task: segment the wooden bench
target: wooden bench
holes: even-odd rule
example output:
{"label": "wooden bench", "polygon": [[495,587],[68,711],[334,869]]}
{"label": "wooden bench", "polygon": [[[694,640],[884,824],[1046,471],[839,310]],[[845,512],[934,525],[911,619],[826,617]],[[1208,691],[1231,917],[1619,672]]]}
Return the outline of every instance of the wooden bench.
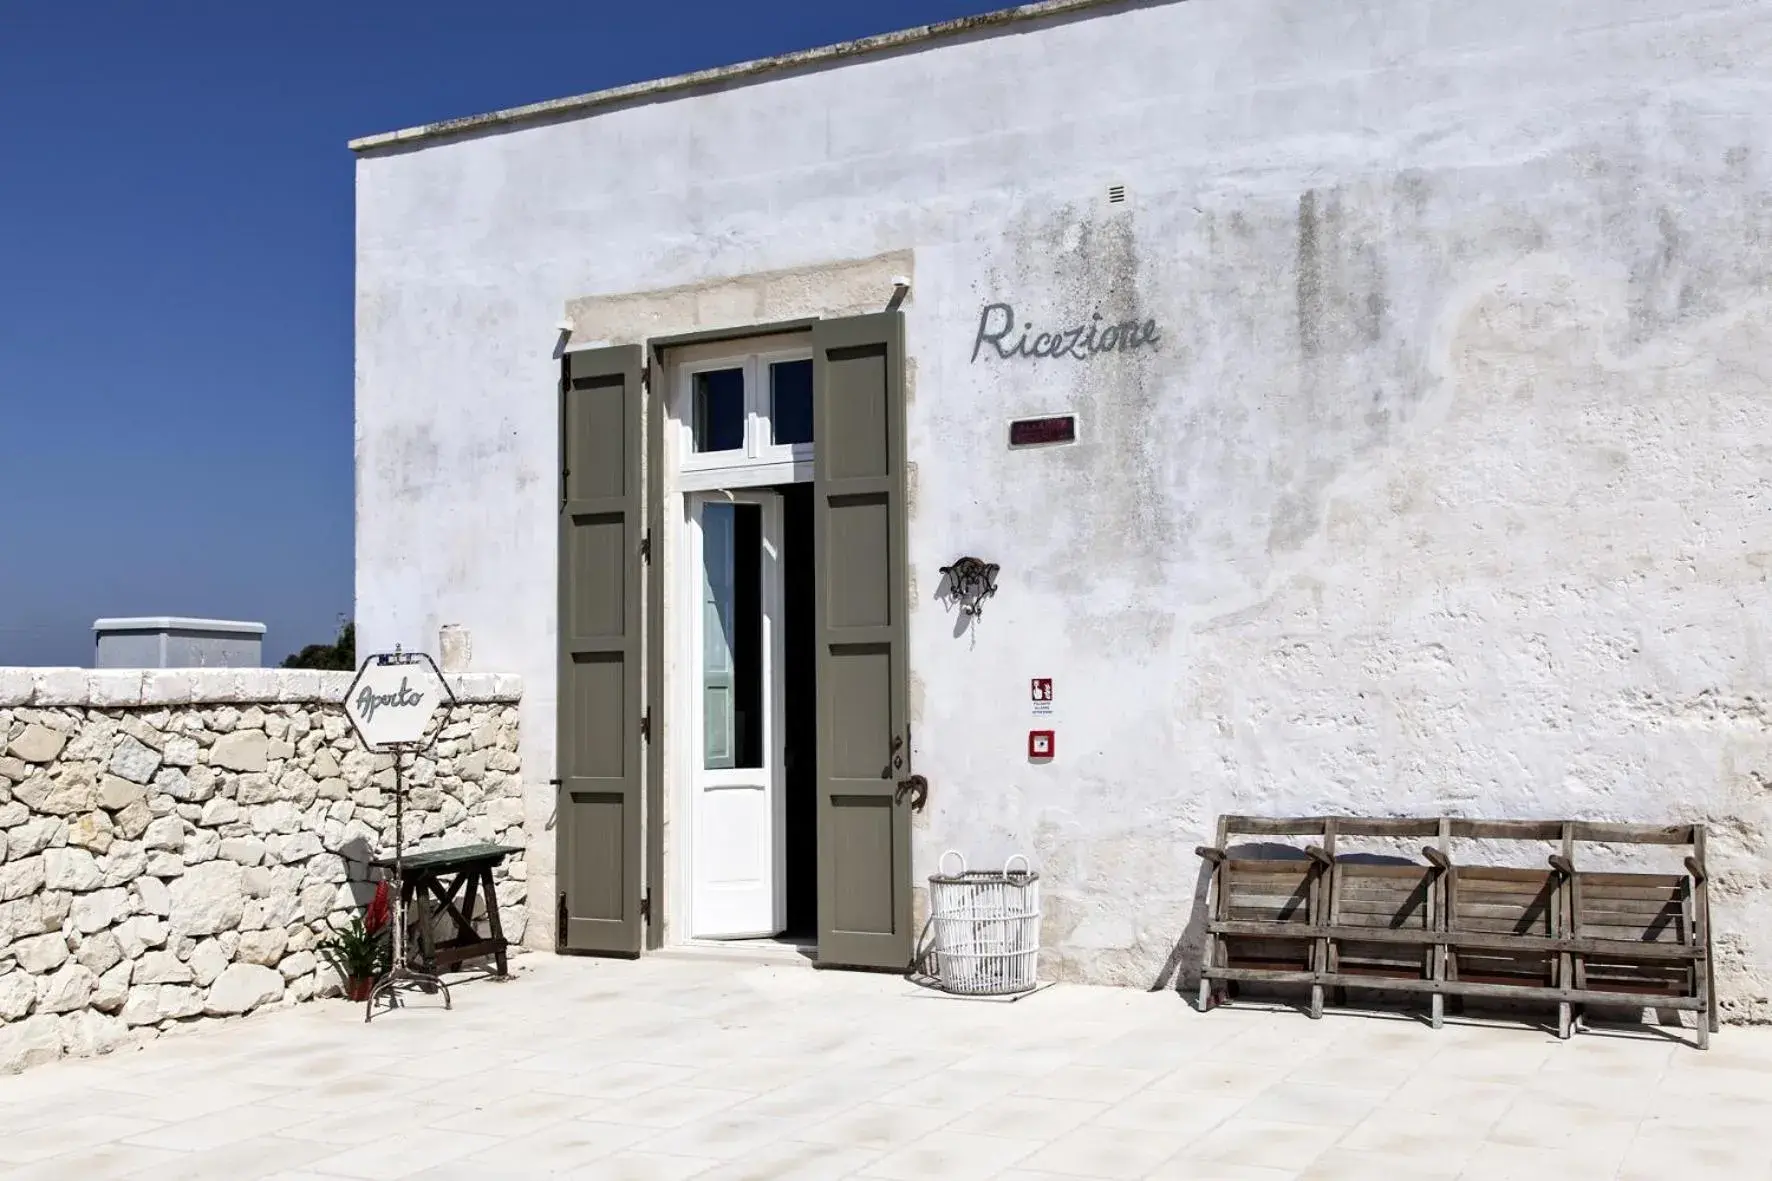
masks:
{"label": "wooden bench", "polygon": [[[1699,1047],[1717,1027],[1702,826],[1641,826],[1569,821],[1481,821],[1460,819],[1284,818],[1225,816],[1219,820],[1216,844],[1196,851],[1210,863],[1207,928],[1200,985],[1202,1011],[1240,982],[1309,986],[1311,1016],[1321,1016],[1327,988],[1340,1004],[1348,987],[1428,994],[1435,1028],[1442,1023],[1446,997],[1556,1003],[1559,1036],[1569,1037],[1586,1006],[1628,1006],[1695,1011]],[[1576,846],[1582,843],[1690,846],[1684,874],[1592,872],[1576,868]],[[1560,848],[1541,867],[1456,863],[1452,843],[1545,842]],[[1394,848],[1430,835],[1435,843],[1419,849],[1424,861],[1338,852],[1338,840],[1356,837],[1383,839]],[[1289,837],[1309,844],[1245,854],[1231,839],[1237,837]]]}

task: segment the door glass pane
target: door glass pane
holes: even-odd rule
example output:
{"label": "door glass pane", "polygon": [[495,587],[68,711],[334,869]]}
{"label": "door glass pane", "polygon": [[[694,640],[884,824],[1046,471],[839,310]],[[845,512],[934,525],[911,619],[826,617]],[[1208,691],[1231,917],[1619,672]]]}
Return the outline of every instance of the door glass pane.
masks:
{"label": "door glass pane", "polygon": [[805,360],[778,362],[770,364],[770,408],[773,442],[777,445],[813,442],[812,392],[813,361]]}
{"label": "door glass pane", "polygon": [[711,502],[702,508],[702,679],[704,767],[710,770],[762,767],[763,675],[761,576],[761,506]]}
{"label": "door glass pane", "polygon": [[698,453],[742,450],[745,445],[745,423],[746,417],[743,369],[734,368],[699,372],[693,375],[692,421],[694,450]]}

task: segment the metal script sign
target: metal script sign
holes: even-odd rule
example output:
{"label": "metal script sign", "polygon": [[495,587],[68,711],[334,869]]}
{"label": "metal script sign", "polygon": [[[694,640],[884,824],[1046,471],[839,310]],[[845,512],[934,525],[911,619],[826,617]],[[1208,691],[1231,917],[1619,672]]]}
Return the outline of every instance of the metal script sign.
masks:
{"label": "metal script sign", "polygon": [[378,750],[424,742],[427,729],[440,706],[453,702],[453,695],[428,654],[397,652],[370,655],[362,666],[346,694],[345,713],[367,748]]}
{"label": "metal script sign", "polygon": [[1097,312],[1088,321],[1055,330],[1037,330],[1032,322],[1018,320],[1010,303],[995,302],[982,307],[971,358],[974,364],[982,357],[1003,359],[1070,359],[1085,362],[1105,353],[1125,353],[1157,349],[1159,330],[1154,320],[1131,317],[1116,321],[1108,320]]}

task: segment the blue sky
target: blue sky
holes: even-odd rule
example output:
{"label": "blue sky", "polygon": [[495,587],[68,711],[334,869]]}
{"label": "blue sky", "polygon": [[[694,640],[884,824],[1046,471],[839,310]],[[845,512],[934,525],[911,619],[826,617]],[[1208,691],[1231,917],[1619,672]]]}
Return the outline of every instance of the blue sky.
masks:
{"label": "blue sky", "polygon": [[1004,7],[1007,0],[654,0],[650,3],[341,2],[0,0],[0,407],[0,664],[90,664],[93,619],[118,615],[191,615],[265,621],[267,664],[306,643],[330,638],[352,601],[352,162],[349,137],[693,70]]}

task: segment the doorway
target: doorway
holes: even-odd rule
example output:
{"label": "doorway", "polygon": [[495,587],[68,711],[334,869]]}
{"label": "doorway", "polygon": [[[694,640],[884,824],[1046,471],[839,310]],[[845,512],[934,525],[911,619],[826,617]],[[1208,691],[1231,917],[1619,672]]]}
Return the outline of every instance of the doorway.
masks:
{"label": "doorway", "polygon": [[558,879],[556,936],[562,951],[631,956],[672,943],[812,935],[818,966],[901,970],[911,960],[910,813],[917,806],[909,710],[903,315],[897,310],[570,350],[562,355],[556,793]]}
{"label": "doorway", "polygon": [[815,939],[817,930],[815,661],[813,644],[810,486],[786,486],[698,493],[685,496],[687,589],[695,601],[683,616],[688,625],[685,667],[689,674],[687,788],[688,935],[691,939]]}

